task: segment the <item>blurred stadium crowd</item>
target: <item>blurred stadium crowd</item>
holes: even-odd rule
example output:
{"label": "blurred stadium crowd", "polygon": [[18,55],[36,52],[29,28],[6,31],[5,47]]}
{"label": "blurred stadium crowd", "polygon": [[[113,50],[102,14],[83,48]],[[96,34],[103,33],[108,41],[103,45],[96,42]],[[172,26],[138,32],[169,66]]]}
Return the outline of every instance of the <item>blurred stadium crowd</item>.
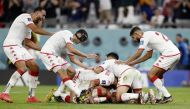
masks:
{"label": "blurred stadium crowd", "polygon": [[46,19],[47,19],[45,27],[67,28],[68,27],[72,28],[79,27],[98,28],[96,27],[103,28],[128,28],[135,25],[139,24],[145,28],[154,28],[171,27],[175,28],[178,27],[190,27],[190,0],[0,0],[0,28],[9,27],[12,21],[20,14],[24,12],[30,13],[30,12],[37,7],[43,7],[46,11]]}

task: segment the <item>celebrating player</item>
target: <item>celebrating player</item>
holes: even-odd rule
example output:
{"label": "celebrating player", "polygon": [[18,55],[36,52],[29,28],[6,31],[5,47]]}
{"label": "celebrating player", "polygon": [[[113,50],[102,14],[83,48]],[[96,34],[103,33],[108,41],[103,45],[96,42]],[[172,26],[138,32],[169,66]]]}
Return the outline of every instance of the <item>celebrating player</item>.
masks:
{"label": "celebrating player", "polygon": [[73,75],[75,73],[75,69],[64,59],[61,56],[61,54],[68,54],[69,57],[71,61],[72,62],[79,66],[83,68],[88,69],[88,67],[79,61],[75,56],[76,55],[87,58],[96,58],[96,54],[86,54],[74,48],[73,44],[78,44],[87,40],[88,36],[87,32],[83,29],[80,29],[74,34],[67,30],[60,31],[55,33],[52,37],[48,39],[42,48],[41,53],[41,58],[43,62],[48,70],[51,70],[56,73],[60,76],[64,84],[61,85],[65,85],[68,87],[79,97],[81,94],[81,90],[77,88],[75,84],[70,78],[72,78],[73,77],[69,76],[67,72],[72,72]]}
{"label": "celebrating player", "polygon": [[[145,101],[142,96],[142,84],[141,73],[137,70],[134,68],[124,64],[116,64],[115,61],[119,59],[118,55],[116,53],[112,52],[108,54],[107,55],[107,60],[102,63],[101,65],[94,68],[94,71],[98,73],[104,71],[106,69],[112,72],[118,78],[118,82],[116,92],[116,98],[117,102],[123,102],[127,101],[131,99],[135,99],[138,100],[138,103],[143,104],[144,104],[144,100]],[[155,103],[155,99],[153,93],[151,93],[153,92],[149,93],[150,99],[152,101],[149,101],[153,104]],[[133,89],[135,93],[127,93],[127,92],[129,89],[129,87],[133,87]]]}
{"label": "celebrating player", "polygon": [[41,48],[30,40],[31,36],[31,31],[32,31],[38,34],[51,36],[53,34],[49,32],[48,32],[33,23],[44,21],[44,10],[41,8],[36,8],[31,14],[25,13],[18,16],[14,21],[11,26],[7,36],[3,44],[3,48],[6,55],[16,67],[17,69],[13,74],[10,79],[8,83],[3,92],[3,93],[0,94],[0,99],[10,103],[14,102],[10,99],[9,93],[11,89],[22,75],[29,69],[29,75],[30,73],[29,82],[29,96],[27,100],[27,102],[33,103],[34,102],[40,102],[35,96],[35,90],[37,86],[37,82],[39,73],[39,68],[35,61],[35,60],[26,49],[22,46],[22,42],[24,41],[26,46],[27,46],[36,50],[41,50]]}
{"label": "celebrating player", "polygon": [[[135,27],[131,29],[130,34],[131,38],[135,41],[141,42],[139,47],[135,54],[128,59],[125,63],[129,65],[134,65],[145,61],[152,57],[153,51],[153,50],[157,50],[159,51],[161,55],[156,61],[151,69],[148,74],[148,76],[150,80],[155,86],[158,90],[158,98],[159,98],[156,102],[161,101],[161,97],[163,93],[163,99],[161,103],[166,103],[172,101],[172,97],[171,95],[166,88],[163,83],[163,77],[164,73],[173,67],[179,61],[180,57],[180,52],[178,49],[167,36],[162,33],[155,31],[149,31],[143,32],[139,27]],[[140,57],[142,54],[145,48],[147,51],[145,55],[141,57]]]}

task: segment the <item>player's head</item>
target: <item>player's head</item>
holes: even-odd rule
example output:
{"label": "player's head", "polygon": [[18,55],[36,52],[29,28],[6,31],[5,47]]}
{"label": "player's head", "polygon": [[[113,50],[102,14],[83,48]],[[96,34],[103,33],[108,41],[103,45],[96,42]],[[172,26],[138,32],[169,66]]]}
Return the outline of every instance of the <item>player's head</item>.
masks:
{"label": "player's head", "polygon": [[130,32],[130,35],[134,41],[140,42],[140,38],[142,37],[143,33],[143,31],[137,26],[136,26],[132,28]]}
{"label": "player's head", "polygon": [[107,57],[107,59],[114,59],[118,60],[119,58],[118,54],[114,52],[111,52],[106,55]]}
{"label": "player's head", "polygon": [[82,29],[79,29],[74,35],[75,39],[76,39],[75,43],[78,43],[76,44],[86,41],[88,38],[88,32],[87,34],[86,30]]}
{"label": "player's head", "polygon": [[45,20],[46,12],[43,8],[39,7],[37,8],[35,8],[32,14],[33,23],[34,21],[35,23],[40,21],[44,21]]}

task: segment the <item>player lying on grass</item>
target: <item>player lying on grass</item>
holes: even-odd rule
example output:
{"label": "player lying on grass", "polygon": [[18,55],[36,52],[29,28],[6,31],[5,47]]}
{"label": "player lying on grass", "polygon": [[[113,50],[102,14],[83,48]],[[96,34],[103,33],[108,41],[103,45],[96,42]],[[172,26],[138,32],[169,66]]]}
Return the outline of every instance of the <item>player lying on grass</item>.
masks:
{"label": "player lying on grass", "polygon": [[40,53],[42,62],[44,63],[47,69],[52,71],[59,75],[61,78],[64,85],[65,85],[77,95],[77,97],[82,96],[80,95],[84,96],[85,93],[76,87],[76,85],[71,79],[72,77],[66,72],[72,72],[72,74],[75,74],[75,69],[71,66],[69,62],[67,62],[63,57],[62,59],[61,54],[65,54],[69,56],[70,61],[79,66],[83,68],[89,68],[82,63],[76,58],[75,59],[75,55],[87,58],[96,58],[96,54],[86,54],[74,48],[74,44],[78,44],[87,40],[88,36],[87,32],[83,29],[79,29],[75,34],[72,34],[70,31],[66,30],[57,32],[52,36],[48,39],[42,48]]}

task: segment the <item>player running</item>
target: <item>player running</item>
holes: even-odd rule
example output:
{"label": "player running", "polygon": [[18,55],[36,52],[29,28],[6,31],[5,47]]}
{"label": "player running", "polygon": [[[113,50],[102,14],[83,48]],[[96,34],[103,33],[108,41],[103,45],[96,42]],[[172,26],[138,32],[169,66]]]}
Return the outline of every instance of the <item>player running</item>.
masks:
{"label": "player running", "polygon": [[30,76],[29,79],[29,95],[27,101],[27,102],[32,103],[37,102],[41,102],[35,96],[35,90],[37,86],[37,82],[39,73],[39,68],[35,60],[31,55],[22,45],[23,41],[25,42],[25,45],[33,49],[41,51],[41,48],[30,40],[31,38],[31,31],[32,31],[38,34],[51,36],[53,34],[51,33],[46,31],[40,27],[34,24],[34,22],[36,23],[41,21],[44,20],[44,10],[41,8],[36,8],[31,14],[25,13],[18,16],[14,21],[11,26],[7,36],[3,44],[3,49],[6,55],[16,67],[17,69],[13,74],[10,79],[7,85],[4,90],[0,95],[0,99],[5,101],[9,103],[11,103],[13,102],[11,98],[10,97],[9,93],[11,89],[22,75],[27,71],[28,68]]}
{"label": "player running", "polygon": [[[165,103],[170,102],[172,101],[172,97],[164,85],[163,81],[163,77],[164,73],[174,67],[177,62],[179,61],[180,57],[180,52],[178,49],[168,37],[162,33],[155,31],[149,31],[143,32],[139,27],[135,27],[131,29],[130,34],[131,38],[135,41],[141,42],[138,49],[134,55],[132,56],[125,62],[124,63],[132,66],[134,65],[145,61],[152,57],[153,51],[154,50],[155,50],[159,51],[161,55],[160,56],[156,61],[151,69],[148,74],[149,80],[154,84],[158,91],[157,99],[158,98],[157,102],[160,102],[162,94],[163,94],[163,98],[161,103]],[[145,48],[147,51],[145,55],[141,57],[140,57],[142,54]]]}

